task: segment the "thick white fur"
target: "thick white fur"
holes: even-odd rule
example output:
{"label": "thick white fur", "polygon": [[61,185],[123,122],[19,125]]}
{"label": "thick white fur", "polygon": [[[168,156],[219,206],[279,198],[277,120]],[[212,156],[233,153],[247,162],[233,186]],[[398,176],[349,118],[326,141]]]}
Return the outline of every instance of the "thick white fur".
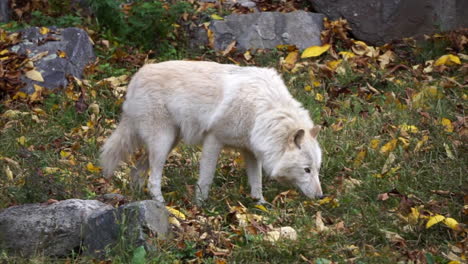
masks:
{"label": "thick white fur", "polygon": [[177,61],[170,61],[161,63],[144,65],[134,76],[129,85],[120,124],[102,148],[101,161],[105,174],[110,175],[121,160],[125,160],[140,145],[146,146],[149,153],[148,160],[141,163],[141,170],[145,170],[149,165],[151,172],[148,183],[153,199],[164,201],[161,191],[161,180],[164,164],[170,151],[181,139],[187,144],[203,144],[197,192],[197,198],[200,202],[206,199],[214,176],[218,156],[223,146],[235,147],[241,150],[245,158],[252,197],[264,203],[262,192],[262,167],[272,179],[291,181],[296,184],[306,196],[313,198],[322,195],[318,172],[321,164],[321,151],[316,138],[318,127],[314,127],[307,111],[290,94],[281,78],[275,70],[255,67],[242,67],[211,62]]}

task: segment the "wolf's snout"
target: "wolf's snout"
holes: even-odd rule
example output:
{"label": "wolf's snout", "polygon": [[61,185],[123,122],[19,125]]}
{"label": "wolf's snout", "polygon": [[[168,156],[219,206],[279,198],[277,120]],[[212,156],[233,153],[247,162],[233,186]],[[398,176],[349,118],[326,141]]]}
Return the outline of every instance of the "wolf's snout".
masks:
{"label": "wolf's snout", "polygon": [[321,195],[317,195],[316,198],[319,199],[323,199],[327,196],[326,195],[320,194]]}

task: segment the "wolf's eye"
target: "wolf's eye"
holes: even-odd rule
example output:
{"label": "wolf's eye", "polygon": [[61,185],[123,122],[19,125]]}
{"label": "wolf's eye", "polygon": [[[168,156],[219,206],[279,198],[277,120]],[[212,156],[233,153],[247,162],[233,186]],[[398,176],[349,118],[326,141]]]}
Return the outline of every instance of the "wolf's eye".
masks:
{"label": "wolf's eye", "polygon": [[306,173],[310,173],[311,172],[310,168],[304,168],[304,170]]}

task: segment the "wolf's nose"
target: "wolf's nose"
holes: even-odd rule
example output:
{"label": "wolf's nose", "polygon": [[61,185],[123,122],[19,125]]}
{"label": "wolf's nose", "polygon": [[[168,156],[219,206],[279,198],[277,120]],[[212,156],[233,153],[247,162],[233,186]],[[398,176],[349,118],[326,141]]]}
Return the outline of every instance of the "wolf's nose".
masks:
{"label": "wolf's nose", "polygon": [[317,199],[322,199],[326,197],[326,196],[322,194],[322,195],[317,196]]}

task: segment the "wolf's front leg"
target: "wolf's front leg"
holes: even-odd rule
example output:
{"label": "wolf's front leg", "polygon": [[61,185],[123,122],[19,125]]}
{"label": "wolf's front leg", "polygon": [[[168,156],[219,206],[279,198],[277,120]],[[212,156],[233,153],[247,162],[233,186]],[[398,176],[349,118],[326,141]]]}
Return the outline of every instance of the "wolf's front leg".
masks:
{"label": "wolf's front leg", "polygon": [[199,205],[208,198],[209,190],[211,185],[213,181],[214,175],[216,168],[217,160],[223,146],[221,142],[213,135],[209,135],[204,139],[203,146],[202,155],[200,163],[200,174],[199,179],[197,183],[196,190],[196,200]]}
{"label": "wolf's front leg", "polygon": [[265,204],[267,203],[264,198],[262,192],[262,168],[261,164],[252,152],[245,150],[242,153],[245,159],[246,167],[249,183],[251,187],[251,194],[252,198],[257,200],[259,204]]}

